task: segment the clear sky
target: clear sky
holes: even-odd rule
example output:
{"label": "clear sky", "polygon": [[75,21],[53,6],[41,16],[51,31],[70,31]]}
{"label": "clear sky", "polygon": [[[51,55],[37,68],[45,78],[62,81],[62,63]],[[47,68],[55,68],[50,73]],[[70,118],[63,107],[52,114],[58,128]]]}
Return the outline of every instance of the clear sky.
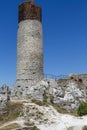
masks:
{"label": "clear sky", "polygon": [[[83,73],[87,73],[87,0],[35,0],[35,2],[41,6],[43,11],[43,31],[44,37],[43,35],[44,55],[44,73],[58,75],[62,74],[63,75],[69,74],[72,73],[76,74]],[[6,1],[2,0],[0,2],[0,86],[4,83],[5,83],[11,87],[14,83],[16,79],[16,48],[17,38],[18,18],[18,4],[24,0],[10,0]]]}

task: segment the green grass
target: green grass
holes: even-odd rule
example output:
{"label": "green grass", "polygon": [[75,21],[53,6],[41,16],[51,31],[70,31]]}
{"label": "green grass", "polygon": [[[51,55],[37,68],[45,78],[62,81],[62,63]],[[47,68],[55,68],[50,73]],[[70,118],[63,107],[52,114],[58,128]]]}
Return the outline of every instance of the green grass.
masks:
{"label": "green grass", "polygon": [[82,116],[87,115],[87,103],[81,103],[77,111],[78,116]]}

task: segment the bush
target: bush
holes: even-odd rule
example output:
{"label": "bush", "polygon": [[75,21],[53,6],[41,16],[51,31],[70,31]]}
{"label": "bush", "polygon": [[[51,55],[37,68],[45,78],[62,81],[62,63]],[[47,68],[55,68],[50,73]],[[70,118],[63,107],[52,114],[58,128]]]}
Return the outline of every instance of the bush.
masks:
{"label": "bush", "polygon": [[80,117],[81,116],[87,115],[87,103],[81,103],[77,111],[77,113]]}
{"label": "bush", "polygon": [[47,94],[46,90],[44,90],[43,98],[43,102],[47,102],[48,97]]}

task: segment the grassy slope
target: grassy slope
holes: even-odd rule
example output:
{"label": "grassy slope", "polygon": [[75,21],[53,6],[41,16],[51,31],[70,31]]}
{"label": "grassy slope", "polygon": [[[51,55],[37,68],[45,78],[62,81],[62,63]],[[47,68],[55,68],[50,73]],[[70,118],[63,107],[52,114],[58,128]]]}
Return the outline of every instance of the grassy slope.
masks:
{"label": "grassy slope", "polygon": [[3,111],[7,112],[3,114],[0,114],[0,124],[6,123],[6,122],[14,120],[18,117],[19,117],[22,112],[22,109],[23,105],[24,104],[20,103],[9,102],[6,107],[5,107]]}

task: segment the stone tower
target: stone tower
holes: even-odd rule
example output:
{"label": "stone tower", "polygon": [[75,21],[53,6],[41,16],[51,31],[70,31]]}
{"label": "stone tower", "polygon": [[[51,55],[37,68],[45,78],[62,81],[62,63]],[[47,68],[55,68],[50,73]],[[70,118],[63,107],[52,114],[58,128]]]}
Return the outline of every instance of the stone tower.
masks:
{"label": "stone tower", "polygon": [[19,5],[19,11],[18,26],[17,43],[17,65],[16,80],[15,87],[30,87],[38,82],[43,79],[44,76],[43,71],[43,54],[42,37],[42,23],[41,8],[35,4],[32,0],[28,0],[23,2]]}

